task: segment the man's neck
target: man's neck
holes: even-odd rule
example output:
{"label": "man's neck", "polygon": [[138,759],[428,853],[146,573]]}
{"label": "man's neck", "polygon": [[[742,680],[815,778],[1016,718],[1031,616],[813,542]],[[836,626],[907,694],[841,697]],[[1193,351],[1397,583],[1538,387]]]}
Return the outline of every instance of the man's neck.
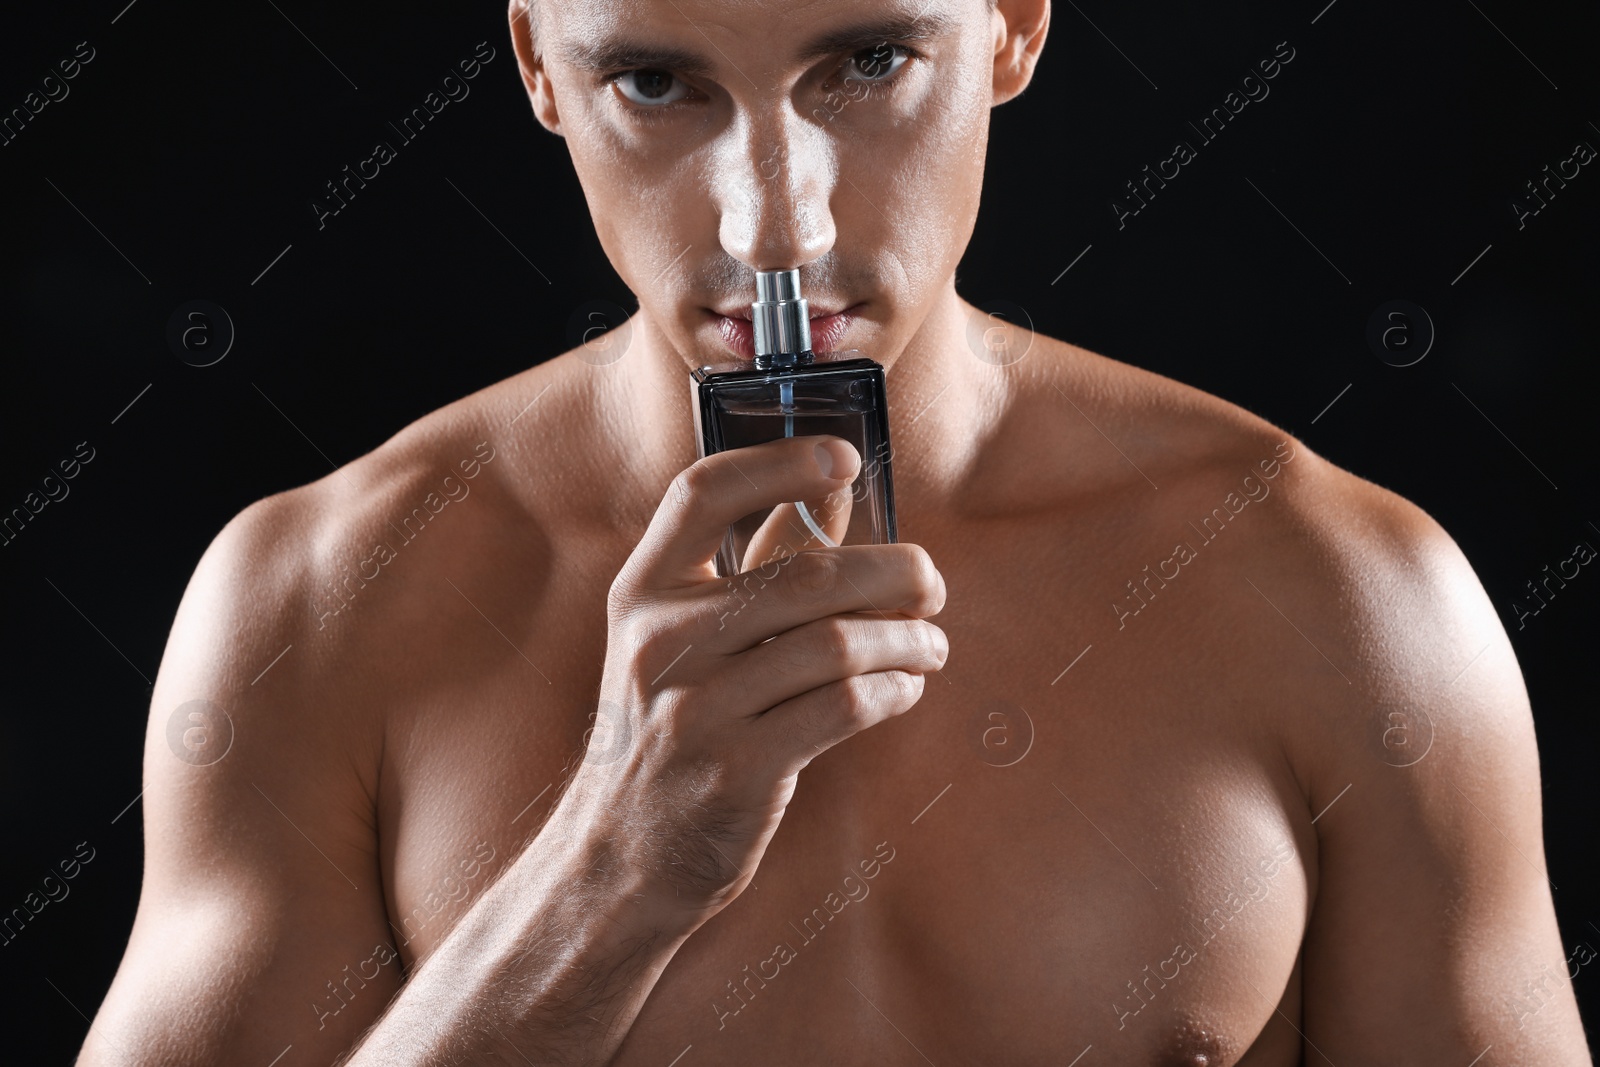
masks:
{"label": "man's neck", "polygon": [[[914,502],[918,510],[940,508],[961,487],[977,458],[978,450],[1002,414],[1008,381],[1002,368],[977,356],[969,342],[968,318],[976,313],[956,294],[952,280],[935,299],[921,325],[898,353],[872,351],[864,341],[861,354],[885,364],[897,503]],[[627,453],[647,484],[663,484],[696,458],[689,380],[690,357],[673,349],[644,311],[633,317],[628,352],[602,375],[605,408],[616,415],[611,424],[628,427],[637,437]],[[706,362],[729,362],[732,358],[724,354],[704,357]]]}

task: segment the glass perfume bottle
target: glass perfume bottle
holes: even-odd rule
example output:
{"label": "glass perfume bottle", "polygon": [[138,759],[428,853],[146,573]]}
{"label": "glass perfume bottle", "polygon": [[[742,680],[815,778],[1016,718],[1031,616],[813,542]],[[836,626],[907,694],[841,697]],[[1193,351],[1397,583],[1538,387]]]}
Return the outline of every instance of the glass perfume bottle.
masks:
{"label": "glass perfume bottle", "polygon": [[[884,368],[854,349],[817,356],[811,350],[808,307],[800,292],[799,269],[757,272],[752,315],[755,361],[703,365],[691,372],[691,395],[701,457],[782,437],[828,434],[850,441],[861,457],[861,468],[851,486],[815,500],[798,501],[754,513],[730,525],[716,559],[718,575],[729,577],[807,548],[845,544],[895,543],[896,529]],[[763,559],[750,558],[750,548],[757,543]]]}

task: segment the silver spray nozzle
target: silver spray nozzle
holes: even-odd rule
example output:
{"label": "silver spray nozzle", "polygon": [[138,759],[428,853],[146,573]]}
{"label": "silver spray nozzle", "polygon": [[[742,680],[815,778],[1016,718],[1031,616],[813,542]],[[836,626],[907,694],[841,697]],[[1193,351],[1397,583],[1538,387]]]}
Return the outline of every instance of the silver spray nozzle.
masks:
{"label": "silver spray nozzle", "polygon": [[752,305],[752,316],[755,362],[758,369],[812,362],[808,304],[800,294],[799,268],[756,272],[756,298]]}

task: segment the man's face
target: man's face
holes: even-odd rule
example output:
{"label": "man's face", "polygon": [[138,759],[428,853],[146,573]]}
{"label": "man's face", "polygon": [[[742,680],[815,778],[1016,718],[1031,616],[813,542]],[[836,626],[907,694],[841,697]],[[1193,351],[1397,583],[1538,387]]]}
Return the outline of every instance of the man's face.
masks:
{"label": "man's face", "polygon": [[536,33],[557,116],[606,254],[676,355],[689,367],[751,355],[747,320],[756,271],[801,266],[802,292],[810,304],[815,351],[859,348],[889,366],[948,285],[972,232],[978,206],[988,129],[995,27],[985,0],[817,0],[808,4],[727,0],[590,0],[582,4],[541,4]]}

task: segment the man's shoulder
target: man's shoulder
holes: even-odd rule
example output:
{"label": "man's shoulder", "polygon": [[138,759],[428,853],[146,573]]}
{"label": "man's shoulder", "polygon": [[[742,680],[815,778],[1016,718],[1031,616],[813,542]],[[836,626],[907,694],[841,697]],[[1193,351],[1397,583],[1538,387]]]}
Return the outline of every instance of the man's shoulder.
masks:
{"label": "man's shoulder", "polygon": [[1053,339],[1042,339],[1053,370],[1033,389],[1041,404],[1053,404],[1065,420],[1081,420],[1082,455],[1059,454],[1056,464],[1098,467],[1097,497],[1106,516],[1131,543],[1149,542],[1150,552],[1167,547],[1177,566],[1193,558],[1205,572],[1204,556],[1227,553],[1231,566],[1207,579],[1234,584],[1264,612],[1260,622],[1290,630],[1284,620],[1322,635],[1318,645],[1343,650],[1351,662],[1392,666],[1410,650],[1445,655],[1445,634],[1498,630],[1498,619],[1457,542],[1421,506],[1323,457],[1294,434],[1235,404],[1194,387]]}
{"label": "man's shoulder", "polygon": [[[433,572],[453,553],[468,563],[479,554],[463,550],[476,543],[489,552],[513,536],[534,544],[542,516],[540,482],[554,479],[544,465],[530,460],[561,415],[551,409],[570,402],[570,391],[560,388],[566,369],[546,362],[488,386],[417,418],[376,447],[311,482],[267,495],[240,511],[217,534],[198,565],[185,599],[204,599],[210,611],[238,615],[241,628],[272,630],[287,641],[307,626],[316,635],[370,633],[376,625],[404,625],[414,612],[425,611],[428,594],[419,592],[419,572]],[[372,620],[361,628],[343,625],[351,614]]]}
{"label": "man's shoulder", "polygon": [[[1078,364],[1060,380],[1076,384],[1074,418],[1094,418],[1108,470],[1121,472],[1085,518],[1113,532],[1104,540],[1118,560],[1106,563],[1114,617],[1155,639],[1152,645],[1237,713],[1257,709],[1246,721],[1278,740],[1316,812],[1349,785],[1424,810],[1413,790],[1427,789],[1428,776],[1383,777],[1428,755],[1429,772],[1485,773],[1513,755],[1525,781],[1537,781],[1528,698],[1506,629],[1465,554],[1441,524],[1414,502],[1335,463],[1293,434],[1233,404],[1197,389],[1078,350],[1064,357]],[[1458,794],[1446,789],[1422,820],[1448,820]],[[1448,730],[1454,755],[1427,754],[1435,736]]]}
{"label": "man's shoulder", "polygon": [[[321,540],[348,530],[369,530],[375,518],[393,519],[416,510],[418,500],[432,493],[448,502],[460,494],[459,483],[470,482],[478,489],[507,479],[505,456],[518,466],[515,479],[532,487],[548,472],[548,465],[527,462],[538,449],[560,450],[560,432],[582,418],[585,392],[574,380],[573,360],[565,353],[445,404],[405,425],[376,447],[310,483],[268,496],[245,511],[235,522],[270,527],[286,521],[311,522]],[[525,509],[538,502],[538,492],[516,494],[516,503]],[[442,510],[437,499],[431,503],[436,514]]]}
{"label": "man's shoulder", "polygon": [[1191,508],[1216,501],[1229,513],[1281,489],[1281,507],[1263,508],[1275,547],[1303,564],[1310,557],[1358,557],[1365,569],[1413,571],[1427,560],[1457,552],[1448,534],[1420,506],[1320,455],[1295,434],[1234,403],[1183,382],[1040,335],[1057,368],[1050,390],[1036,389],[1094,428],[1118,462],[1110,465],[1132,489],[1142,486],[1154,501],[1162,495]]}

